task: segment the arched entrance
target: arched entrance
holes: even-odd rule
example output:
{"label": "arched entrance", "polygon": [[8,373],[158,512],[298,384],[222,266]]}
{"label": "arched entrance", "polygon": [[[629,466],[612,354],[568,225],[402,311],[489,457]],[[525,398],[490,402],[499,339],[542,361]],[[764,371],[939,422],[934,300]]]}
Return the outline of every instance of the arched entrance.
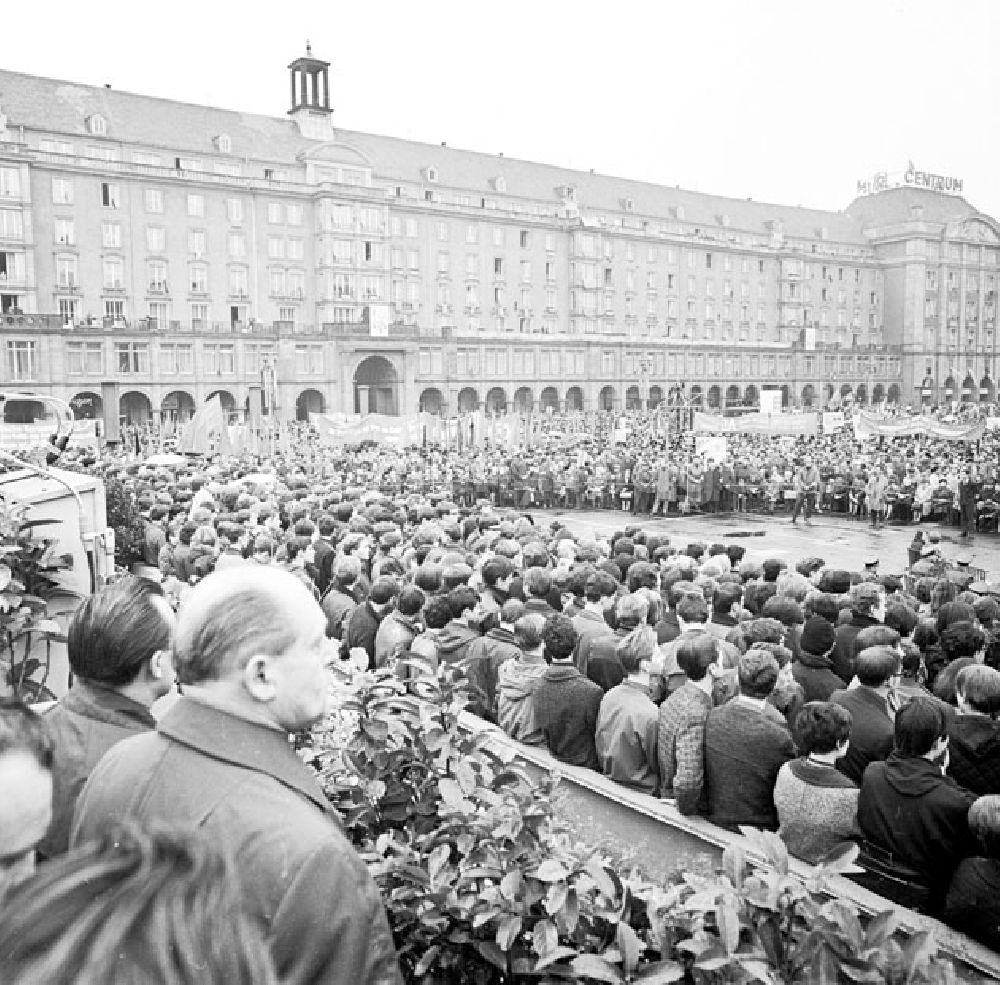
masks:
{"label": "arched entrance", "polygon": [[963,402],[973,402],[976,390],[976,385],[971,373],[963,381],[961,398]]}
{"label": "arched entrance", "polygon": [[781,405],[783,409],[787,409],[789,407],[791,400],[791,393],[788,385],[783,385],[780,387],[781,393]]}
{"label": "arched entrance", "polygon": [[119,415],[126,425],[141,424],[149,423],[152,416],[152,406],[149,397],[140,391],[130,391],[121,395],[119,402]]}
{"label": "arched entrance", "polygon": [[92,420],[103,419],[103,401],[100,395],[91,391],[86,391],[74,395],[69,402],[75,418],[79,420]]}
{"label": "arched entrance", "polygon": [[955,398],[956,388],[955,380],[953,376],[949,376],[945,382],[944,391],[945,399],[949,401],[953,400]]}
{"label": "arched entrance", "polygon": [[718,409],[721,405],[721,387],[718,385],[712,385],[708,391],[707,398],[708,406],[713,409]]}
{"label": "arched entrance", "polygon": [[876,406],[883,403],[885,399],[885,387],[881,384],[876,384],[873,389],[872,394],[872,403]]}
{"label": "arched entrance", "polygon": [[931,404],[934,398],[934,379],[929,375],[923,379],[920,389],[921,403],[926,406]]}
{"label": "arched entrance", "polygon": [[427,388],[421,393],[418,406],[420,411],[436,415],[441,413],[443,402],[443,394],[438,388]]}
{"label": "arched entrance", "polygon": [[600,410],[609,411],[614,410],[616,401],[616,392],[614,387],[608,385],[601,389],[598,400],[598,406]]}
{"label": "arched entrance", "polygon": [[980,401],[985,402],[993,402],[995,394],[995,386],[989,375],[984,375],[980,381],[979,394]]}
{"label": "arched entrance", "polygon": [[558,412],[559,408],[559,401],[558,392],[555,387],[549,386],[543,389],[540,395],[540,407],[542,412],[546,412],[550,409],[554,412]]}
{"label": "arched entrance", "polygon": [[219,397],[221,406],[224,413],[229,420],[236,412],[236,402],[232,393],[228,390],[220,389],[210,393],[208,399],[210,400],[217,396]]}
{"label": "arched entrance", "polygon": [[296,400],[296,421],[309,421],[309,415],[323,413],[325,409],[325,400],[323,394],[315,389],[306,389],[299,394]]}
{"label": "arched entrance", "polygon": [[459,391],[457,400],[459,413],[465,413],[473,411],[477,408],[479,403],[477,390],[467,387]]}
{"label": "arched entrance", "polygon": [[701,386],[697,385],[691,386],[689,397],[690,404],[695,407],[701,407],[703,400],[703,392]]}
{"label": "arched entrance", "polygon": [[496,414],[505,412],[507,408],[507,397],[503,388],[495,387],[489,390],[486,397],[486,410],[492,414]]}
{"label": "arched entrance", "polygon": [[855,401],[857,405],[862,407],[867,405],[867,389],[865,385],[861,384],[856,388],[855,395]]}
{"label": "arched entrance", "polygon": [[583,411],[583,393],[581,387],[573,386],[568,389],[566,393],[566,411]]}
{"label": "arched entrance", "polygon": [[354,374],[354,412],[363,414],[372,413],[387,415],[399,415],[398,394],[398,377],[393,364],[383,356],[374,355],[366,358],[359,364]]}
{"label": "arched entrance", "polygon": [[812,384],[806,384],[803,388],[801,394],[802,405],[804,409],[808,409],[812,408],[815,402],[815,389]]}
{"label": "arched entrance", "polygon": [[648,402],[649,409],[656,409],[662,402],[664,398],[662,388],[658,384],[650,387]]}
{"label": "arched entrance", "polygon": [[185,391],[172,391],[163,398],[160,409],[161,419],[165,422],[183,423],[189,421],[195,413],[195,403],[193,397]]}
{"label": "arched entrance", "polygon": [[734,385],[727,386],[725,398],[726,407],[735,407],[739,405],[741,401],[739,386]]}
{"label": "arched entrance", "polygon": [[898,404],[900,397],[900,389],[898,385],[894,383],[889,386],[887,397],[887,402],[891,405]]}
{"label": "arched entrance", "polygon": [[744,393],[744,404],[749,407],[759,406],[759,393],[757,387],[751,384],[746,387]]}
{"label": "arched entrance", "polygon": [[518,412],[525,413],[529,412],[533,409],[534,400],[532,392],[529,387],[521,387],[514,393],[514,404],[515,408]]}
{"label": "arched entrance", "polygon": [[641,409],[641,398],[638,386],[628,386],[626,393],[626,410],[636,410]]}

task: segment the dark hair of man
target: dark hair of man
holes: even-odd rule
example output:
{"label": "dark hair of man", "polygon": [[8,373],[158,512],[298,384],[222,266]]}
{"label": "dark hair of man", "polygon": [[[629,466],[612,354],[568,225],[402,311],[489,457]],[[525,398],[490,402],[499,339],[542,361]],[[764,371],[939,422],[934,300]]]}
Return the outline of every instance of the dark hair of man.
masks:
{"label": "dark hair of man", "polygon": [[705,676],[710,666],[718,660],[718,640],[709,633],[701,633],[680,639],[677,647],[676,658],[679,667],[691,681],[701,681]]}
{"label": "dark hair of man", "polygon": [[423,563],[416,571],[414,577],[414,584],[429,594],[436,594],[439,590],[441,586],[441,569],[438,565]]}
{"label": "dark hair of man", "polygon": [[939,703],[930,698],[917,697],[904,704],[896,714],[894,725],[894,746],[896,755],[906,758],[914,758],[923,756],[931,750],[937,740],[947,735],[947,722]]}
{"label": "dark hair of man", "polygon": [[929,618],[924,618],[919,621],[913,632],[912,639],[915,645],[924,652],[931,647],[935,646],[939,641],[939,635],[934,620]]}
{"label": "dark hair of man", "polygon": [[238,982],[242,985],[277,985],[277,978],[262,926],[243,907],[232,872],[219,854],[194,830],[179,832],[160,827],[147,832],[134,825],[113,828],[102,837],[53,860],[8,893],[0,923],[0,980],[7,982],[42,982],[53,985],[81,982],[170,982],[174,985],[199,985],[204,982]]}
{"label": "dark hair of man", "polygon": [[500,557],[494,557],[483,566],[482,571],[483,582],[490,588],[495,588],[498,582],[510,576],[513,572],[513,567],[508,559]]}
{"label": "dark hair of man", "polygon": [[577,642],[577,634],[570,619],[558,613],[548,619],[543,630],[542,635],[546,656],[551,660],[563,660],[571,657]]}
{"label": "dark hair of man", "polygon": [[450,590],[446,596],[453,620],[460,618],[467,612],[474,610],[479,600],[475,591],[466,585],[461,585]]}
{"label": "dark hair of man", "polygon": [[840,610],[836,597],[828,593],[814,590],[808,593],[803,603],[803,611],[806,619],[813,615],[822,617],[835,626],[838,620]]}
{"label": "dark hair of man", "polygon": [[154,599],[158,593],[151,590],[148,582],[134,577],[127,577],[106,587],[84,600],[74,614],[68,631],[67,646],[70,668],[77,677],[112,687],[124,686],[135,680],[144,664],[158,651],[169,650],[171,646],[171,629]]}
{"label": "dark hair of man", "polygon": [[676,610],[678,618],[687,623],[707,623],[709,616],[709,610],[708,605],[700,592],[691,592],[684,595],[677,604]]}
{"label": "dark hair of man", "polygon": [[337,522],[335,518],[329,514],[325,513],[319,517],[317,526],[321,537],[328,538],[335,533],[337,526]]}
{"label": "dark hair of man", "polygon": [[862,628],[857,635],[855,645],[858,652],[869,647],[880,646],[896,647],[900,642],[900,634],[896,630],[882,624]]}
{"label": "dark hair of man", "polygon": [[293,532],[298,537],[304,537],[310,540],[316,529],[312,521],[307,518],[300,518],[294,525]]}
{"label": "dark hair of man", "polygon": [[630,566],[627,578],[627,586],[630,593],[634,593],[640,588],[656,589],[657,585],[658,573],[656,568],[648,562],[640,561]]}
{"label": "dark hair of man", "polygon": [[741,694],[751,698],[763,699],[772,693],[779,674],[779,667],[776,658],[769,652],[757,649],[750,649],[739,658],[738,673]]}
{"label": "dark hair of man", "polygon": [[777,559],[770,558],[763,561],[763,580],[768,583],[776,581],[780,573],[786,567],[785,563]]}
{"label": "dark hair of man", "polygon": [[420,589],[414,586],[406,586],[401,591],[397,600],[397,608],[401,615],[408,617],[416,616],[424,606],[426,599],[425,593]]}
{"label": "dark hair of man", "polygon": [[944,604],[937,610],[936,619],[936,627],[939,634],[943,634],[946,628],[957,622],[973,622],[975,618],[975,612],[973,607],[965,603],[956,601],[951,601]]}
{"label": "dark hair of man", "polygon": [[870,687],[879,687],[884,685],[894,676],[900,672],[901,666],[900,656],[895,649],[887,646],[874,646],[860,651],[855,661],[855,672],[861,684]]}
{"label": "dark hair of man", "polygon": [[973,657],[986,646],[986,636],[981,630],[970,622],[961,621],[952,623],[945,628],[940,637],[940,646],[945,659],[949,662],[961,657]]}
{"label": "dark hair of man", "polygon": [[909,637],[918,623],[919,619],[915,611],[905,604],[898,602],[892,602],[887,607],[884,622],[885,626],[896,630],[901,637]]}
{"label": "dark hair of man", "polygon": [[791,649],[780,643],[768,642],[757,642],[747,649],[755,649],[765,651],[775,657],[780,669],[791,662],[793,655]]}
{"label": "dark hair of man", "polygon": [[761,612],[763,617],[776,619],[786,627],[803,624],[805,620],[800,606],[794,599],[780,596],[773,596],[764,603]]}
{"label": "dark hair of man", "polygon": [[715,613],[725,615],[730,613],[734,605],[741,600],[743,594],[743,590],[741,586],[733,583],[725,582],[718,586],[714,594],[713,605],[713,609]]}
{"label": "dark hair of man", "polygon": [[379,577],[372,586],[369,598],[372,604],[381,605],[388,604],[397,596],[398,588],[396,581],[390,577]]}
{"label": "dark hair of man", "polygon": [[14,751],[23,751],[31,754],[42,768],[51,770],[53,762],[53,745],[51,736],[43,718],[20,700],[12,697],[0,698],[0,755]]}
{"label": "dark hair of man", "polygon": [[[947,579],[941,577],[935,583],[931,589],[929,602],[933,611],[937,611],[945,605],[955,600],[958,594],[958,586]],[[944,627],[939,625],[939,631]]]}
{"label": "dark hair of man", "polygon": [[427,601],[423,610],[423,620],[428,629],[440,629],[447,625],[452,618],[450,605],[447,596],[432,596]]}
{"label": "dark hair of man", "polygon": [[524,572],[523,579],[524,590],[528,596],[543,599],[547,596],[552,586],[551,576],[547,570],[539,567],[531,567]]}
{"label": "dark hair of man", "polygon": [[971,664],[958,672],[956,684],[957,690],[975,711],[986,715],[995,716],[1000,710],[1000,671],[982,664]]}
{"label": "dark hair of man", "polygon": [[587,583],[594,570],[588,565],[576,565],[571,570],[568,575],[565,585],[565,591],[570,592],[577,600],[585,598]]}
{"label": "dark hair of man", "polygon": [[191,540],[198,528],[198,524],[188,521],[183,524],[179,531],[178,536],[179,542],[184,545],[189,545]]}
{"label": "dark hair of man", "polygon": [[813,701],[805,704],[796,718],[795,729],[798,748],[802,755],[830,753],[851,736],[852,716],[848,710],[832,702]]}
{"label": "dark hair of man", "polygon": [[772,582],[752,582],[746,585],[744,592],[743,605],[752,615],[758,616],[762,614],[764,606],[769,599],[776,595],[776,584]]}
{"label": "dark hair of man", "polygon": [[970,807],[968,814],[968,824],[970,831],[983,849],[983,853],[986,857],[994,859],[1000,858],[1000,795],[986,795],[976,799]]}

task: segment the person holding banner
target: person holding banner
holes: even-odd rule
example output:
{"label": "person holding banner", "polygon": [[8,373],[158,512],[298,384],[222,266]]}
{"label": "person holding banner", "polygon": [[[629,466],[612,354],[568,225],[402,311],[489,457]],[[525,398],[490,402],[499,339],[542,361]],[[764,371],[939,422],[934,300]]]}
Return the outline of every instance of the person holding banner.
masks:
{"label": "person holding banner", "polygon": [[794,526],[800,513],[804,509],[804,521],[805,525],[811,525],[810,516],[815,507],[816,496],[819,490],[821,479],[819,471],[812,458],[808,456],[797,471],[795,477],[795,489],[796,495],[791,522]]}

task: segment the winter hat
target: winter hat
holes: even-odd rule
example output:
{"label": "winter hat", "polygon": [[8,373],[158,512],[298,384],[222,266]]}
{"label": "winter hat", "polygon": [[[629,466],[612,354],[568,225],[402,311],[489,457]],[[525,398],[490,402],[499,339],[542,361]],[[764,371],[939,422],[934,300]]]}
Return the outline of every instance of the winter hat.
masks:
{"label": "winter hat", "polygon": [[835,627],[825,619],[819,616],[813,616],[804,624],[799,643],[800,649],[812,655],[821,655],[826,653],[833,647],[835,640]]}

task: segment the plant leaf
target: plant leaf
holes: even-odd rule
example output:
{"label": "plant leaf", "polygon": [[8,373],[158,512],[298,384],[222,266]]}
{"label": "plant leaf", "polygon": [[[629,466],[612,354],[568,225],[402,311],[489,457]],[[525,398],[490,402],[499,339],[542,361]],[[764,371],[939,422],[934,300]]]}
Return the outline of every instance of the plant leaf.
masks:
{"label": "plant leaf", "polygon": [[414,976],[418,978],[427,973],[433,965],[441,951],[441,945],[432,945],[424,954],[415,967],[413,972]]}
{"label": "plant leaf", "polygon": [[501,920],[496,933],[496,944],[505,952],[509,951],[521,930],[522,926],[522,918],[518,915],[510,915]]}
{"label": "plant leaf", "polygon": [[539,959],[535,966],[535,970],[538,971],[564,958],[572,957],[578,954],[577,950],[573,948],[559,945],[548,952],[545,957]]}
{"label": "plant leaf", "polygon": [[578,976],[616,985],[624,980],[620,972],[614,967],[595,954],[583,954],[574,959],[571,963],[572,970]]}
{"label": "plant leaf", "polygon": [[633,981],[641,982],[645,985],[669,985],[674,982],[680,981],[685,978],[686,972],[684,965],[670,960],[660,961],[645,966],[633,976]]}
{"label": "plant leaf", "polygon": [[513,900],[521,889],[523,878],[520,869],[514,869],[502,878],[500,885],[500,891],[504,899]]}
{"label": "plant leaf", "polygon": [[886,910],[876,915],[868,924],[865,935],[865,942],[867,947],[880,948],[888,938],[892,936],[899,922],[899,915],[897,910]]}
{"label": "plant leaf", "polygon": [[559,862],[553,859],[547,859],[530,875],[544,882],[556,882],[567,879],[569,875],[568,870]]}
{"label": "plant leaf", "polygon": [[552,952],[558,944],[558,933],[554,923],[546,919],[537,922],[532,933],[533,948],[540,958],[544,958]]}
{"label": "plant leaf", "polygon": [[428,869],[432,882],[436,880],[447,863],[450,857],[450,846],[446,844],[441,844],[434,848],[428,860]]}
{"label": "plant leaf", "polygon": [[735,907],[729,902],[724,902],[719,904],[716,910],[716,918],[719,930],[720,938],[727,954],[732,956],[739,946],[740,932],[740,923],[739,914]]}
{"label": "plant leaf", "polygon": [[614,899],[616,895],[614,883],[609,876],[605,868],[595,856],[586,864],[586,871],[596,885],[599,891],[609,898]]}
{"label": "plant leaf", "polygon": [[633,972],[638,966],[642,948],[641,942],[631,927],[626,922],[618,922],[615,940],[622,955],[622,963],[627,976]]}

